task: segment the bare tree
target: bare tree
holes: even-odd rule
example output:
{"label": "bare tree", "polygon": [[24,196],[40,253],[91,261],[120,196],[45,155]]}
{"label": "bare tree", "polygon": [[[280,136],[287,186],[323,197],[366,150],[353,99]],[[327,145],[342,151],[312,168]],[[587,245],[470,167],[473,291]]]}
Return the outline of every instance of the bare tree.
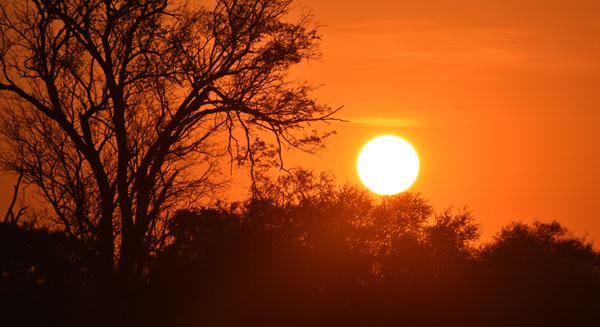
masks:
{"label": "bare tree", "polygon": [[27,206],[22,205],[19,209],[15,215],[14,208],[16,203],[18,199],[19,191],[21,188],[21,184],[23,179],[24,171],[19,168],[17,180],[13,187],[14,189],[12,198],[2,223],[7,224],[16,225],[27,209]]}
{"label": "bare tree", "polygon": [[104,0],[28,0],[2,3],[0,7],[0,59],[1,129],[7,148],[2,157],[2,164],[13,171],[22,166],[26,182],[36,185],[53,210],[56,221],[68,234],[81,240],[89,247],[94,269],[111,286],[115,280],[125,283],[143,273],[148,254],[165,240],[164,226],[171,210],[190,196],[209,193],[218,185],[219,158],[224,158],[232,164],[254,165],[259,152],[273,155],[281,163],[281,150],[287,146],[308,151],[320,145],[324,136],[313,129],[304,132],[312,123],[329,121],[337,110],[317,103],[310,95],[312,87],[304,81],[288,81],[287,74],[290,66],[304,60],[318,57],[318,28],[305,13],[289,19],[292,0],[219,0],[213,9],[165,0],[116,1]]}

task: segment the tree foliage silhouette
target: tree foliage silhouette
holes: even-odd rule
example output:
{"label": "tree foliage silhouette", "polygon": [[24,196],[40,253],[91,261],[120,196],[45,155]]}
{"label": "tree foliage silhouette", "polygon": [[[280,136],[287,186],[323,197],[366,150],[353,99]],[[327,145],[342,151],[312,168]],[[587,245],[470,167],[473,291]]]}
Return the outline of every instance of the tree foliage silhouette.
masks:
{"label": "tree foliage silhouette", "polygon": [[[330,175],[294,169],[277,178],[260,176],[252,197],[243,202],[178,211],[167,225],[171,241],[149,262],[147,280],[137,291],[125,314],[128,321],[147,326],[230,325],[353,325],[358,326],[427,325],[494,326],[569,325],[594,326],[599,323],[600,255],[585,239],[575,237],[559,223],[513,223],[503,228],[492,241],[475,246],[480,229],[468,210],[445,210],[437,214],[420,194],[406,193],[375,200],[365,188],[354,185],[337,186]],[[0,287],[6,296],[1,310],[14,310],[0,316],[0,321],[41,323],[56,322],[61,325],[79,325],[82,318],[98,315],[81,253],[82,244],[60,232],[51,233],[7,223],[0,225]],[[51,300],[40,312],[44,318],[22,317],[28,309],[27,303],[43,303]]]}
{"label": "tree foliage silhouette", "polygon": [[207,208],[178,212],[171,227],[175,239],[155,261],[150,279],[152,287],[162,300],[183,297],[177,304],[167,300],[159,303],[183,326],[202,321],[208,324],[305,325],[355,325],[359,326],[422,325],[565,325],[570,322],[580,325],[593,325],[599,321],[597,293],[600,289],[598,253],[584,240],[574,237],[558,223],[513,224],[505,227],[493,241],[476,246],[480,231],[471,211],[450,209],[437,213],[420,194],[404,193],[377,201],[363,188],[353,185],[335,186],[330,175],[319,175],[299,169],[277,178],[263,176],[258,182],[256,196],[231,207]]}
{"label": "tree foliage silhouette", "polygon": [[0,92],[2,96],[1,129],[7,148],[2,157],[3,166],[16,171],[22,168],[26,182],[36,184],[53,211],[52,216],[68,235],[79,239],[88,246],[91,266],[109,287],[114,275],[125,287],[134,276],[143,274],[149,255],[165,244],[167,222],[180,204],[218,187],[218,159],[224,158],[233,164],[254,166],[261,158],[281,160],[282,147],[295,147],[310,151],[320,144],[325,134],[303,131],[310,123],[328,121],[336,110],[319,104],[309,96],[313,87],[303,81],[289,82],[286,75],[291,65],[318,56],[319,31],[308,15],[302,14],[293,21],[287,19],[292,0],[221,0],[211,9],[165,0],[124,1],[76,0],[31,0],[3,4],[0,8]]}
{"label": "tree foliage silhouette", "polygon": [[573,236],[567,229],[557,222],[543,223],[538,221],[530,225],[522,223],[513,223],[503,228],[493,241],[483,247],[480,256],[481,263],[487,274],[486,283],[489,295],[494,299],[490,316],[503,321],[518,319],[533,324],[548,321],[562,325],[592,325],[600,322],[598,311],[600,307],[600,299],[597,295],[600,290],[600,254],[585,239]]}
{"label": "tree foliage silhouette", "polygon": [[[389,197],[380,204],[371,197],[366,189],[354,185],[336,186],[331,175],[295,169],[277,178],[263,176],[257,181],[256,194],[247,201],[232,208],[204,209],[178,212],[171,227],[175,240],[157,259],[151,278],[153,286],[166,292],[161,298],[169,299],[186,293],[185,305],[172,307],[172,315],[181,317],[183,325],[198,321],[233,324],[243,321],[277,326],[292,321],[301,325],[325,324],[336,325],[349,323],[367,325],[390,320],[401,304],[412,309],[401,311],[407,314],[424,304],[424,298],[416,292],[416,285],[431,284],[439,270],[431,249],[429,228],[437,225],[430,223],[433,210],[421,195],[409,193]],[[436,239],[460,240],[462,221],[449,212],[445,213],[451,217],[438,225],[455,226]],[[402,301],[419,302],[411,304]],[[407,316],[406,321],[414,319]]]}

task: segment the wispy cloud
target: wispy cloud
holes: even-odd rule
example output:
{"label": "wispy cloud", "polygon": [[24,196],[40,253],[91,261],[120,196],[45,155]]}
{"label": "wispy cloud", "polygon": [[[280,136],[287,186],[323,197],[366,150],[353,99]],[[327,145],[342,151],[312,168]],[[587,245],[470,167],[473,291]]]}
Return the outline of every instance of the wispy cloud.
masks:
{"label": "wispy cloud", "polygon": [[351,117],[346,119],[352,123],[367,125],[387,127],[409,127],[413,128],[418,127],[426,127],[426,122],[422,119],[411,117]]}

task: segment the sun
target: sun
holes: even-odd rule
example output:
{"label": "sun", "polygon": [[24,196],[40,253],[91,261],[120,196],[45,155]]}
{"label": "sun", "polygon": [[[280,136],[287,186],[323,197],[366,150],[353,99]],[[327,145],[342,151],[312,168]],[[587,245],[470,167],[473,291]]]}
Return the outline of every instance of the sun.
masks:
{"label": "sun", "polygon": [[384,135],[376,138],[368,142],[362,149],[357,160],[357,169],[359,177],[366,187],[379,194],[386,195],[390,195],[399,193],[407,189],[413,184],[417,177],[419,170],[419,160],[416,152],[410,143],[399,137],[388,135]]}

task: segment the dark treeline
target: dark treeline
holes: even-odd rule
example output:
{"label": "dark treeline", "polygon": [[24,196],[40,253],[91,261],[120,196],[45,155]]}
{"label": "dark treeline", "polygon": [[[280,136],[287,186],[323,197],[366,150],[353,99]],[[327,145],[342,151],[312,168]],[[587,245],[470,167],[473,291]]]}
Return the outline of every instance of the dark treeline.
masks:
{"label": "dark treeline", "polygon": [[[200,326],[271,325],[275,326],[508,325],[596,326],[600,321],[600,255],[589,242],[574,236],[557,222],[513,223],[506,226],[488,243],[476,243],[481,230],[468,210],[447,210],[437,214],[420,194],[406,193],[377,200],[361,187],[349,185],[338,188],[328,175],[315,176],[304,170],[275,180],[261,179],[255,196],[246,202],[179,211],[169,226],[169,245],[153,255],[143,279],[135,287],[136,300],[121,305],[122,318],[132,325]],[[0,276],[2,320],[23,325],[93,325],[101,321],[95,300],[96,290],[80,244],[58,232],[5,224],[0,226]]]}

